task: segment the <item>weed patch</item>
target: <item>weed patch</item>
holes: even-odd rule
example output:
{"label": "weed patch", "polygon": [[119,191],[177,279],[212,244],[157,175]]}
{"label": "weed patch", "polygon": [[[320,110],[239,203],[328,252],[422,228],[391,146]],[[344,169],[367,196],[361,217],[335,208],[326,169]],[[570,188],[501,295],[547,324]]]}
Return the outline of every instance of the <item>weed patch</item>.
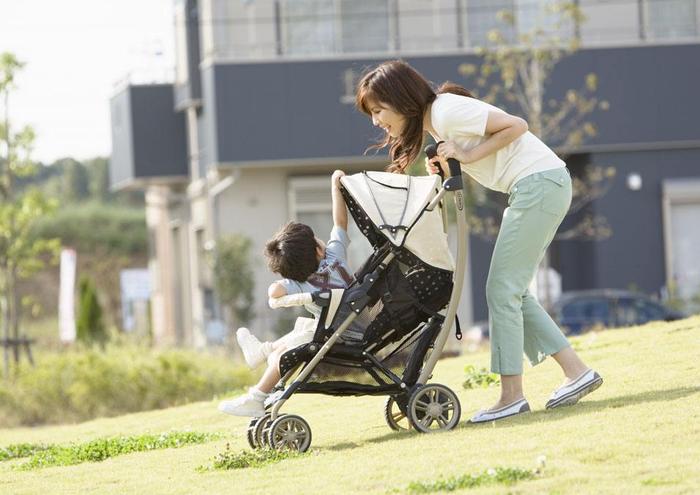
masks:
{"label": "weed patch", "polygon": [[199,466],[196,471],[203,472],[217,470],[224,470],[254,468],[276,463],[286,459],[303,457],[309,454],[288,450],[275,450],[267,448],[252,451],[244,450],[237,452],[232,451],[227,443],[225,451],[213,457],[211,466]]}
{"label": "weed patch", "polygon": [[39,452],[44,451],[52,447],[50,445],[36,444],[23,443],[19,444],[13,444],[6,447],[0,447],[0,461],[4,461],[32,456]]}
{"label": "weed patch", "polygon": [[98,439],[80,444],[74,444],[66,446],[54,445],[33,454],[29,460],[16,468],[22,470],[31,470],[54,466],[62,466],[79,464],[85,462],[99,462],[109,458],[130,453],[181,447],[188,445],[199,444],[221,438],[219,434],[189,432],[170,432],[157,435],[151,434],[146,434],[138,436],[123,436]]}
{"label": "weed patch", "polygon": [[537,475],[537,471],[529,470],[518,468],[496,467],[487,470],[481,473],[466,474],[458,477],[451,477],[431,482],[410,482],[405,491],[412,494],[420,494],[438,492],[449,492],[457,490],[473,488],[485,485],[497,484],[512,485],[520,481],[533,479]]}
{"label": "weed patch", "polygon": [[500,383],[500,379],[498,375],[491,373],[485,368],[478,369],[473,365],[467,365],[465,368],[465,380],[463,383],[463,389],[483,388],[487,388],[494,385],[498,385]]}

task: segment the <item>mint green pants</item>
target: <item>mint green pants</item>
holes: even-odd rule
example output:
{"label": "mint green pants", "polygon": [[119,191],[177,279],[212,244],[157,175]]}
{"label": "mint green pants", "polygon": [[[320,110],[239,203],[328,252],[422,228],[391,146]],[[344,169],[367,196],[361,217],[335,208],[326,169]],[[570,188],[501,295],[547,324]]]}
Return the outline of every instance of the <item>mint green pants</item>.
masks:
{"label": "mint green pants", "polygon": [[486,295],[489,312],[489,323],[492,372],[504,375],[521,375],[523,370],[523,351],[533,366],[547,357],[567,347],[569,343],[557,325],[529,291],[528,287],[536,273],[538,266],[570,206],[572,194],[571,180],[567,168],[560,168],[530,175],[518,181],[511,189],[492,257],[486,288]]}

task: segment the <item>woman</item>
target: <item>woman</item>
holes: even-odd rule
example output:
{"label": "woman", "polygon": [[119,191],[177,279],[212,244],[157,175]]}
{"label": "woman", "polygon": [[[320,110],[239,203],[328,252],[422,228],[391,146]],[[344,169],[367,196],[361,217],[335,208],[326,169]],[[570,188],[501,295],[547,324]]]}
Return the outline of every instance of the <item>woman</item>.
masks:
{"label": "woman", "polygon": [[388,61],[368,72],[359,82],[356,95],[356,107],[371,117],[373,124],[385,130],[385,138],[376,148],[390,146],[391,171],[401,173],[419,156],[426,131],[438,142],[438,161],[432,163],[426,159],[426,171],[437,174],[439,164],[447,174],[446,159],[457,159],[466,173],[487,188],[510,195],[492,257],[486,289],[490,326],[491,370],[501,376],[501,393],[499,401],[492,407],[478,412],[470,421],[476,423],[496,420],[530,411],[530,406],[524,397],[522,383],[523,351],[534,366],[550,354],[561,367],[566,377],[564,384],[554,391],[546,405],[547,409],[573,404],[602,384],[601,376],[583,363],[552,319],[527,290],[547,247],[568,210],[571,200],[571,181],[565,163],[529,131],[524,120],[476,99],[465,88],[447,82],[435,92],[425,78],[404,61]]}

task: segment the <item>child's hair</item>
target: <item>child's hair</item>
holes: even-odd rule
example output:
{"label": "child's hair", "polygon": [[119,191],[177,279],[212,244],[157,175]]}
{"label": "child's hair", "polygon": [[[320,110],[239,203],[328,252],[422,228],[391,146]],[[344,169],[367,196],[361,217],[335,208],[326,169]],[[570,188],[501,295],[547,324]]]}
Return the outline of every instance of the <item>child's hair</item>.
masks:
{"label": "child's hair", "polygon": [[390,157],[392,162],[387,171],[402,173],[417,157],[420,153],[423,141],[423,117],[428,105],[434,101],[437,94],[450,93],[462,96],[474,97],[468,90],[454,83],[445,82],[435,92],[429,82],[417,71],[404,61],[395,60],[385,62],[366,73],[358,84],[356,94],[356,108],[371,116],[370,105],[378,103],[388,104],[396,111],[406,117],[406,126],[401,136],[393,138],[387,133],[382,141],[372,145],[369,149],[390,146]]}
{"label": "child's hair", "polygon": [[295,222],[289,222],[266,243],[265,250],[269,269],[273,272],[279,274],[285,278],[304,283],[319,267],[319,262],[317,258],[317,250],[318,244],[313,231],[309,226]]}

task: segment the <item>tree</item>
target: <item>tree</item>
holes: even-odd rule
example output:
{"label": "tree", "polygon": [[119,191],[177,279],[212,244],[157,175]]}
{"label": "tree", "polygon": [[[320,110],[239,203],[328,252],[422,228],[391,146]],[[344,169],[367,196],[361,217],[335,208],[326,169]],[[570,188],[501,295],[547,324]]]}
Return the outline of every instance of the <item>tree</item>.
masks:
{"label": "tree", "polygon": [[[35,136],[33,129],[27,125],[15,132],[11,125],[9,115],[10,92],[14,89],[15,74],[24,66],[11,53],[1,53],[0,58],[0,99],[3,104],[3,121],[0,125],[0,318],[5,342],[10,338],[19,339],[22,306],[17,283],[22,278],[27,278],[44,266],[46,257],[50,257],[52,261],[56,261],[60,245],[57,239],[36,239],[32,234],[32,228],[37,220],[48,215],[55,209],[56,205],[45,198],[39,191],[32,189],[16,194],[16,183],[19,178],[35,175],[36,167],[29,157]],[[9,346],[4,346],[4,368],[5,376],[9,375]],[[19,354],[15,351],[15,361],[19,360]]]}
{"label": "tree", "polygon": [[99,157],[91,160],[86,163],[86,167],[89,175],[89,192],[92,199],[102,203],[108,202],[113,198],[109,188],[109,162],[107,158]]}
{"label": "tree", "polygon": [[[489,45],[476,50],[483,60],[478,67],[474,64],[462,64],[459,69],[461,74],[475,80],[480,100],[497,105],[515,108],[527,121],[531,132],[562,155],[570,154],[587,139],[596,135],[596,126],[586,119],[596,110],[607,110],[610,104],[596,96],[598,81],[597,75],[592,73],[587,75],[579,88],[568,89],[562,98],[546,98],[546,86],[556,65],[563,59],[574,54],[579,49],[578,26],[586,20],[576,2],[553,2],[540,9],[532,28],[514,36],[517,29],[515,12],[511,10],[500,10],[497,15],[503,28],[491,30],[488,34]],[[584,177],[573,177],[573,198],[569,215],[580,213],[590,202],[606,193],[615,175],[615,168],[606,166],[592,166],[586,168]],[[469,224],[473,233],[490,239],[497,235],[499,215],[482,213],[499,209],[500,205],[492,201],[485,190],[471,183]],[[557,234],[556,240],[582,239],[597,240],[610,237],[611,230],[605,218],[599,215],[586,214],[570,228]],[[545,307],[549,306],[549,289],[545,286]],[[548,252],[542,263],[546,271],[549,267]]]}
{"label": "tree", "polygon": [[57,162],[63,170],[63,198],[65,202],[72,203],[78,202],[87,199],[89,194],[89,177],[88,172],[84,164],[72,158],[65,158]]}
{"label": "tree", "polygon": [[98,299],[96,290],[89,278],[84,276],[80,278],[79,287],[79,301],[78,316],[76,320],[76,327],[77,339],[86,343],[98,343],[103,344],[107,339],[107,335],[103,319],[101,306]]}
{"label": "tree", "polygon": [[227,315],[231,326],[248,323],[254,315],[252,307],[254,299],[253,294],[255,282],[250,257],[251,240],[241,235],[231,235],[218,239],[213,255],[213,269],[217,293],[220,301],[227,310]]}

